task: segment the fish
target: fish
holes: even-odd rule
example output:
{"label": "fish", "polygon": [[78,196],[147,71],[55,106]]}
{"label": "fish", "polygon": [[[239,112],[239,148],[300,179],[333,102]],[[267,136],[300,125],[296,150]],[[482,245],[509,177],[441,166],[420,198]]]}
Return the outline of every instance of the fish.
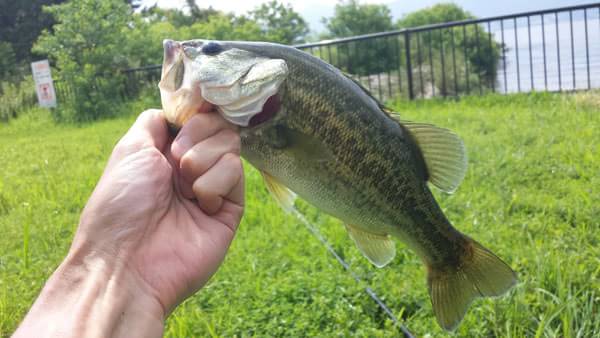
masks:
{"label": "fish", "polygon": [[289,46],[263,42],[196,40],[184,41],[164,40],[164,60],[159,85],[163,110],[168,123],[178,129],[194,114],[216,110],[226,119],[240,128],[241,156],[261,172],[267,188],[284,209],[291,210],[297,196],[344,223],[350,237],[365,257],[377,267],[383,267],[392,261],[396,253],[395,238],[416,253],[427,269],[427,285],[434,314],[440,326],[449,331],[456,329],[472,301],[479,297],[495,297],[504,294],[517,283],[517,275],[507,264],[478,242],[455,228],[445,215],[433,196],[430,185],[450,194],[457,189],[467,171],[467,155],[464,143],[459,136],[447,129],[430,124],[404,120],[381,103],[359,83],[337,68],[310,54]]}

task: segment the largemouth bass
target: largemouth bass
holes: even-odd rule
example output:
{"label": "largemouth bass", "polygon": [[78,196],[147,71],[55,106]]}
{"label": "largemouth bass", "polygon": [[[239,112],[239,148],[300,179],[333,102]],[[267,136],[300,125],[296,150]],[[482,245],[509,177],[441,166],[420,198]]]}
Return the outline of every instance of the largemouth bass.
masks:
{"label": "largemouth bass", "polygon": [[191,115],[216,109],[228,120],[241,128],[242,156],[263,174],[267,187],[284,208],[292,208],[296,194],[327,213],[343,221],[351,237],[368,260],[378,267],[383,267],[394,258],[396,249],[392,237],[401,240],[421,258],[427,269],[427,283],[434,313],[439,324],[446,330],[453,330],[460,322],[474,297],[500,296],[516,283],[516,275],[511,268],[490,251],[453,227],[437,203],[428,186],[428,182],[446,192],[455,191],[465,175],[467,160],[463,141],[451,131],[428,124],[403,121],[394,113],[389,112],[360,85],[326,62],[294,48],[276,44],[195,40],[180,42],[166,40],[164,62],[159,86],[165,115],[170,124],[179,128]]}

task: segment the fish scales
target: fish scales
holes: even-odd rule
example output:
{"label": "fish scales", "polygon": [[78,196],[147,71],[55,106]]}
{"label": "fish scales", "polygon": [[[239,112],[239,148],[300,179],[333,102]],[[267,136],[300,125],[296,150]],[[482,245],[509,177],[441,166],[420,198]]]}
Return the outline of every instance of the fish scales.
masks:
{"label": "fish scales", "polygon": [[[335,154],[335,161],[331,161],[328,166],[318,166],[311,170],[311,177],[321,185],[331,184],[331,177],[337,177],[337,186],[352,187],[351,191],[345,191],[345,196],[352,196],[356,199],[351,208],[369,216],[369,220],[376,220],[383,224],[394,224],[408,237],[427,249],[428,260],[433,263],[443,263],[463,253],[450,250],[456,235],[436,203],[431,203],[433,199],[428,189],[421,189],[425,182],[415,178],[420,176],[410,164],[410,140],[403,138],[400,127],[386,115],[378,112],[375,104],[367,105],[372,101],[353,96],[317,71],[308,71],[303,67],[290,67],[290,74],[285,90],[288,100],[285,106],[288,115],[280,123],[320,140]],[[342,219],[352,219],[354,215],[340,215],[338,209],[329,212]],[[405,204],[416,206],[414,215],[406,215]],[[332,72],[333,81],[339,74]],[[362,206],[374,206],[365,210]],[[411,224],[406,220],[418,220]],[[302,170],[308,170],[304,164]],[[296,168],[289,168],[292,173]],[[425,193],[418,194],[418,189]],[[264,152],[263,148],[256,152]],[[293,187],[293,182],[287,182]]]}

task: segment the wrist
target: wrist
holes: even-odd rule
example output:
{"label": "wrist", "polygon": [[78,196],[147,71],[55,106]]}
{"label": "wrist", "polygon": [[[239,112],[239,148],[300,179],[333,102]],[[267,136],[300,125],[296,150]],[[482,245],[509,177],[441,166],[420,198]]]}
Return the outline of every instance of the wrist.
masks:
{"label": "wrist", "polygon": [[109,258],[90,251],[72,250],[47,282],[38,298],[14,336],[39,336],[43,333],[47,336],[80,337],[128,337],[134,331],[136,336],[147,337],[160,337],[163,331],[164,311],[160,303],[144,289],[144,284],[139,282],[137,277],[115,258]]}

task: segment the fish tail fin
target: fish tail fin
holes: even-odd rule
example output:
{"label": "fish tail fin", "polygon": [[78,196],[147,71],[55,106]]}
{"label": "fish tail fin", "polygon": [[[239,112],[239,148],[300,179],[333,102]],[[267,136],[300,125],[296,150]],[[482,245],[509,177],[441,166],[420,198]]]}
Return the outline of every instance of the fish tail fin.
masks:
{"label": "fish tail fin", "polygon": [[429,266],[428,275],[428,286],[434,313],[440,326],[449,331],[454,330],[463,318],[471,301],[478,297],[489,297],[498,296],[509,290],[517,281],[516,273],[505,263],[494,254],[473,240],[467,238],[467,252],[455,267],[443,267],[437,268]]}

